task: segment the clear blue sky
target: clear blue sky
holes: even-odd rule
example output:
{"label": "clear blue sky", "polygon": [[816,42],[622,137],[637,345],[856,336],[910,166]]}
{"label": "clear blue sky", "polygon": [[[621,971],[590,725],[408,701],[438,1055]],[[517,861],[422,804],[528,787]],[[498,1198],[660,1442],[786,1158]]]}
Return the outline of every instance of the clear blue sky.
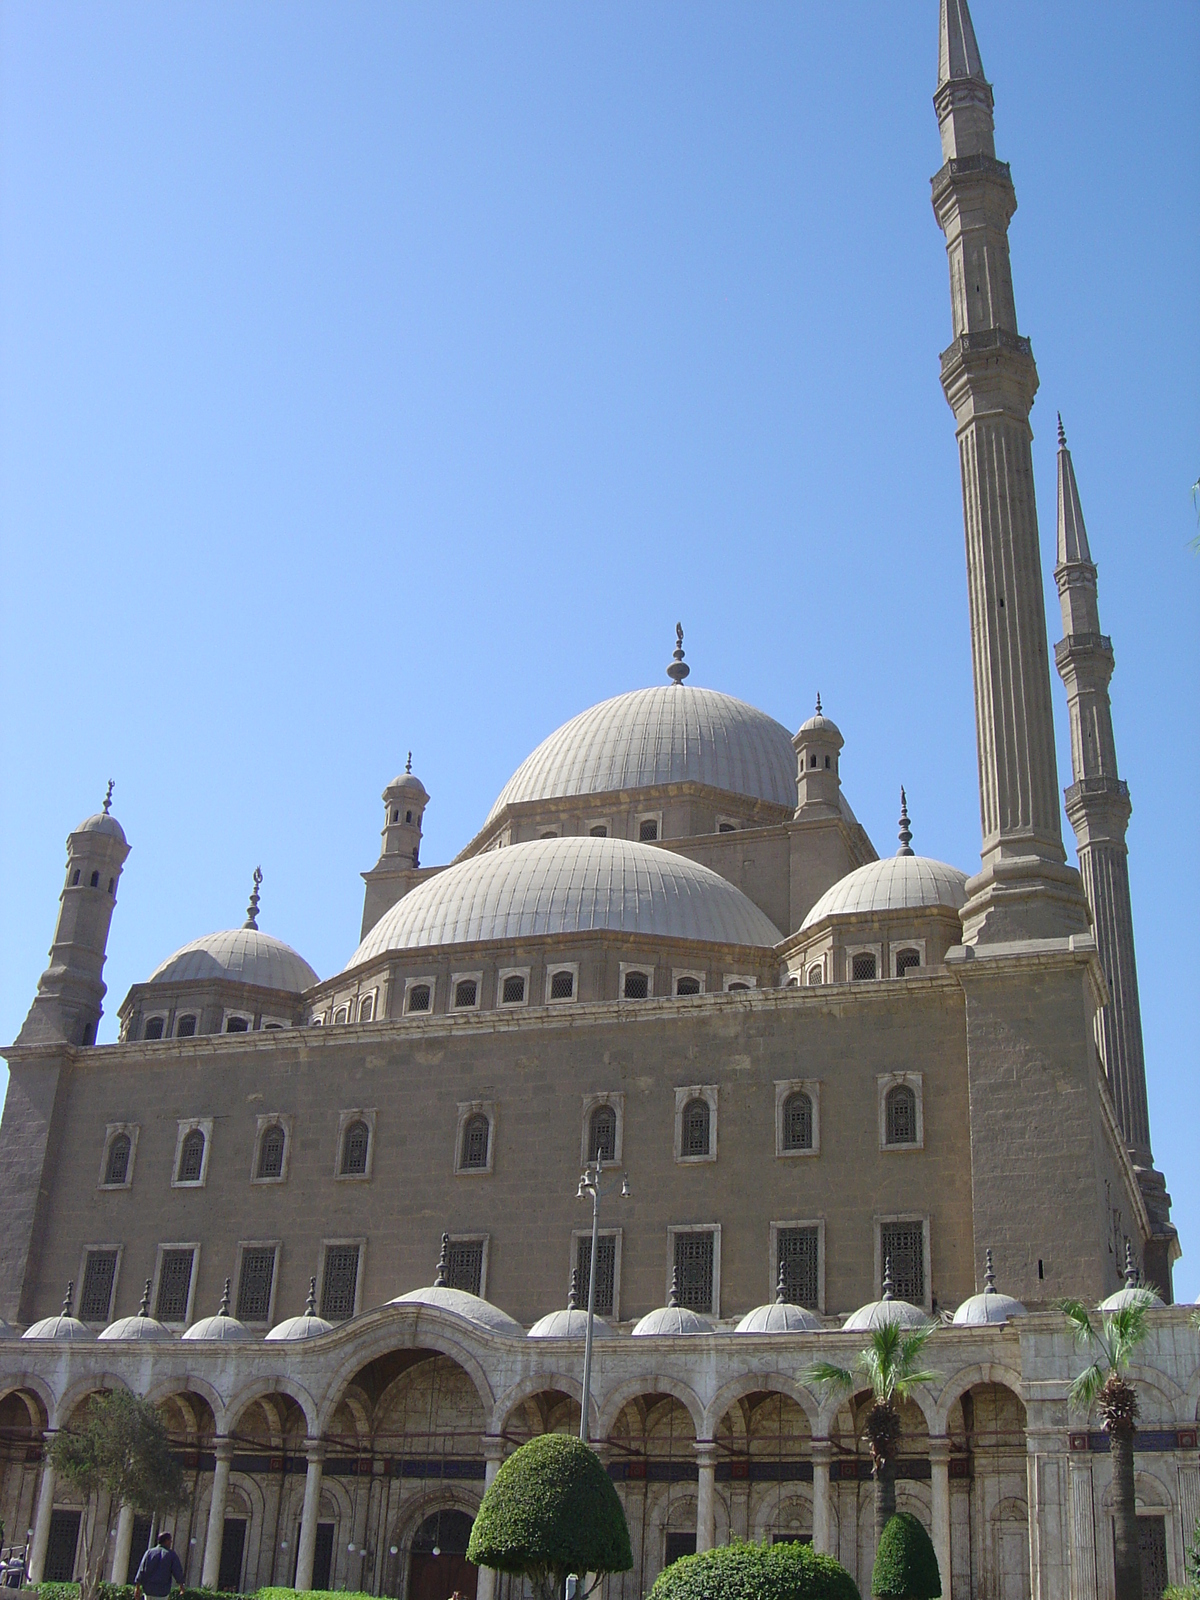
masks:
{"label": "clear blue sky", "polygon": [[[409,750],[431,794],[424,859],[447,860],[473,834],[508,774],[538,741],[573,712],[623,689],[660,682],[681,619],[694,676],[799,725],[818,690],[845,734],[845,789],[882,853],[894,848],[898,785],[907,784],[919,850],[973,868],[979,827],[958,464],[936,356],[949,339],[948,275],[927,181],[941,162],[933,110],[937,0],[884,4],[74,5],[9,2],[1,11],[3,87],[0,235],[3,855],[0,1035],[14,1038],[46,960],[69,828],[98,807],[108,777],[132,846],[109,943],[106,1041],[125,990],[188,938],[241,921],[255,864],[264,869],[262,922],[329,976],[357,945],[364,869],[377,857],[382,790]],[[1196,976],[1200,556],[1189,487],[1200,473],[1197,367],[1200,7],[1178,0],[1148,5],[976,0],[975,19],[1020,204],[1011,235],[1019,319],[1039,362],[1035,455],[1046,577],[1053,552],[1055,409],[1067,422],[1117,663],[1113,694],[1120,761],[1135,800],[1130,845],[1154,1134],[1186,1250],[1177,1290],[1200,1293],[1200,984]],[[1062,692],[1055,679],[1062,782],[1070,775]]]}

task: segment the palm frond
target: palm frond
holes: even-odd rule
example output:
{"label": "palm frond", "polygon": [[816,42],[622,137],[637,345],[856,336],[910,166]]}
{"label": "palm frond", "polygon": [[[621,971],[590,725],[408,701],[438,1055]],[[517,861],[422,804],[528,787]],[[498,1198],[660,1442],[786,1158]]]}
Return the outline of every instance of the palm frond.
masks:
{"label": "palm frond", "polygon": [[912,1389],[921,1384],[929,1384],[938,1382],[943,1375],[940,1371],[928,1369],[914,1371],[905,1375],[903,1379],[897,1381],[894,1386],[894,1394],[901,1399],[908,1399]]}
{"label": "palm frond", "polygon": [[1097,1339],[1097,1332],[1091,1321],[1090,1313],[1082,1301],[1075,1299],[1061,1299],[1056,1302],[1056,1308],[1065,1316],[1077,1344],[1083,1346],[1091,1343]]}
{"label": "palm frond", "polygon": [[853,1388],[855,1380],[852,1372],[827,1361],[813,1361],[801,1374],[802,1381],[823,1387],[829,1390],[849,1390]]}
{"label": "palm frond", "polygon": [[1090,1411],[1105,1382],[1106,1372],[1099,1362],[1093,1362],[1073,1381],[1068,1392],[1068,1398],[1071,1405],[1086,1411]]}
{"label": "palm frond", "polygon": [[1109,1349],[1111,1365],[1119,1372],[1127,1369],[1137,1348],[1144,1340],[1148,1332],[1147,1312],[1163,1303],[1157,1294],[1145,1288],[1131,1290],[1129,1302],[1104,1316],[1104,1339]]}

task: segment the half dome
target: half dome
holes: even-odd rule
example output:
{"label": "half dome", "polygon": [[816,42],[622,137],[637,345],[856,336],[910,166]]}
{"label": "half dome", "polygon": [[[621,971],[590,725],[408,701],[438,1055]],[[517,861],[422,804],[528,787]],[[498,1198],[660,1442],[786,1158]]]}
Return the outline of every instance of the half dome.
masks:
{"label": "half dome", "polygon": [[768,948],[780,943],[781,933],[746,895],[712,870],[656,847],[620,839],[573,836],[528,842],[488,852],[450,867],[411,891],[381,918],[348,961],[347,970],[388,951],[600,931]]}
{"label": "half dome", "polygon": [[274,990],[301,993],[319,982],[316,972],[294,949],[282,941],[255,928],[244,927],[211,934],[195,940],[178,950],[151,974],[149,983],[199,982],[222,979]]}
{"label": "half dome", "polygon": [[830,916],[867,916],[881,912],[938,908],[958,912],[966,901],[966,874],[946,863],[914,855],[897,855],[865,864],[837,882],[820,897],[804,918],[799,931],[804,932]]}
{"label": "half dome", "polygon": [[692,782],[792,809],[796,806],[796,760],[789,731],[765,713],[718,691],[671,684],[629,692],[595,705],[561,726],[529,755],[502,789],[486,820],[490,824],[507,805]]}

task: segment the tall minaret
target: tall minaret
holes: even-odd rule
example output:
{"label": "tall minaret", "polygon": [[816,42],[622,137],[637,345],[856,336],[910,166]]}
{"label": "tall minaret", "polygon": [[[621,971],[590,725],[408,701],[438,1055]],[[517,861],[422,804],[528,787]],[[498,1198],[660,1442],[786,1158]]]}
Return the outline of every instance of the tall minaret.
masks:
{"label": "tall minaret", "polygon": [[1119,778],[1108,688],[1114,664],[1111,640],[1100,631],[1096,568],[1092,561],[1073,465],[1059,418],[1057,563],[1054,574],[1059,592],[1065,637],[1056,645],[1056,664],[1068,694],[1073,780],[1065,795],[1067,814],[1076,835],[1081,872],[1094,923],[1098,951],[1108,982],[1111,1000],[1097,1015],[1097,1035],[1117,1114],[1154,1228],[1158,1255],[1167,1252],[1164,1262],[1146,1260],[1147,1272],[1169,1291],[1170,1251],[1176,1236],[1169,1222],[1170,1201],[1162,1176],[1154,1170],[1150,1140],[1144,1056],[1125,834],[1131,812],[1128,785]]}
{"label": "tall minaret", "polygon": [[1038,381],[1029,341],[1018,334],[1006,229],[1017,206],[1008,165],[995,159],[992,90],[985,77],[966,0],[940,0],[939,84],[934,98],[945,164],[932,180],[932,203],[948,247],[954,338],[941,357],[943,388],[955,415],[962,476],[982,826],[982,862],[962,914],[965,943],[977,945],[1066,936],[1087,930],[1088,911],[1079,875],[1067,865],[1062,839],[1029,417]]}

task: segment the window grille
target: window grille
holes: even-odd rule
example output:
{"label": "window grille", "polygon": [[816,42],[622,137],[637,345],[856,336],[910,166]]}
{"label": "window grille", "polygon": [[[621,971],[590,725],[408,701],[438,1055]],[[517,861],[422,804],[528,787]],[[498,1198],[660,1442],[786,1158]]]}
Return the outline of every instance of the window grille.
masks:
{"label": "window grille", "polygon": [[156,1017],[148,1020],[145,1025],[144,1035],[145,1041],[162,1040],[164,1033],[164,1018]]}
{"label": "window grille", "polygon": [[408,996],[408,1009],[409,1013],[429,1012],[431,1003],[431,990],[429,985],[421,984],[412,987]]}
{"label": "window grille", "polygon": [[711,1314],[713,1309],[714,1235],[710,1232],[676,1233],[674,1241],[674,1261],[678,1299],[681,1305],[697,1312]]}
{"label": "window grille", "polygon": [[117,1265],[117,1250],[103,1251],[89,1251],[86,1259],[79,1313],[81,1320],[88,1322],[105,1322],[109,1321],[111,1301]]}
{"label": "window grille", "polygon": [[783,1109],[783,1148],[788,1151],[813,1149],[813,1104],[809,1094],[797,1090],[786,1098]]}
{"label": "window grille", "polygon": [[463,979],[456,984],[454,1003],[456,1008],[474,1008],[477,1000],[477,982],[473,979]]}
{"label": "window grille", "polygon": [[503,979],[502,996],[503,1002],[507,1004],[523,1003],[525,999],[525,985],[526,981],[524,975],[508,975]]}
{"label": "window grille", "polygon": [[107,1185],[124,1185],[128,1180],[132,1143],[128,1135],[119,1134],[112,1139],[108,1150],[104,1180]]}
{"label": "window grille", "polygon": [[341,1175],[366,1175],[369,1138],[369,1127],[363,1120],[356,1120],[348,1125],[344,1133],[341,1166]]}
{"label": "window grille", "polygon": [[898,1298],[919,1306],[925,1302],[924,1244],[923,1223],[919,1222],[881,1224],[880,1235],[881,1259],[885,1267],[890,1262],[894,1295]]}
{"label": "window grille", "polygon": [[451,1287],[476,1295],[481,1295],[484,1248],[484,1240],[451,1240],[448,1249],[448,1280]]}
{"label": "window grille", "polygon": [[589,1122],[588,1155],[589,1162],[611,1162],[615,1160],[617,1117],[615,1108],[608,1104],[595,1107],[591,1113]]}
{"label": "window grille", "polygon": [[683,1156],[706,1156],[710,1154],[710,1109],[707,1101],[697,1098],[687,1102],[682,1113],[681,1152]]}
{"label": "window grille", "polygon": [[[594,1310],[599,1316],[613,1316],[615,1307],[616,1239],[614,1235],[602,1236],[597,1239],[597,1259],[596,1286]],[[577,1282],[582,1308],[586,1309],[591,1263],[591,1237],[581,1237],[577,1242]]]}
{"label": "window grille", "polygon": [[199,1181],[202,1173],[205,1144],[205,1135],[200,1129],[194,1129],[185,1136],[181,1146],[177,1178],[179,1183],[191,1183]]}
{"label": "window grille", "polygon": [[649,993],[649,976],[646,972],[636,971],[628,971],[624,977],[624,998],[639,1000],[647,998]]}
{"label": "window grille", "polygon": [[348,1023],[349,1019],[349,1010],[348,1006],[341,1006],[334,1011],[333,1020],[334,1025],[344,1025]]}
{"label": "window grille", "polygon": [[359,1245],[326,1246],[320,1315],[328,1321],[344,1320],[354,1315],[359,1257]]}
{"label": "window grille", "polygon": [[917,1139],[916,1098],[914,1090],[909,1085],[896,1085],[888,1091],[885,1102],[885,1140],[888,1145],[915,1144]]}
{"label": "window grille", "polygon": [[876,978],[876,958],[874,952],[858,952],[852,958],[852,981],[872,980]]}
{"label": "window grille", "polygon": [[481,1113],[475,1113],[468,1117],[463,1126],[460,1167],[464,1170],[478,1170],[487,1169],[490,1127],[489,1118]]}
{"label": "window grille", "polygon": [[162,1322],[180,1322],[186,1320],[194,1259],[194,1252],[191,1248],[163,1250],[161,1258],[155,1316]]}
{"label": "window grille", "polygon": [[550,999],[555,1000],[572,998],[574,994],[574,972],[567,970],[554,972],[551,978]]}
{"label": "window grille", "polygon": [[777,1282],[781,1270],[787,1301],[814,1310],[818,1310],[818,1229],[814,1227],[780,1229],[777,1234]]}
{"label": "window grille", "polygon": [[896,971],[898,977],[904,977],[911,970],[921,965],[921,957],[918,950],[911,948],[906,948],[899,952],[896,959]]}
{"label": "window grille", "polygon": [[659,834],[659,827],[657,819],[642,819],[639,825],[639,842],[653,842],[658,840]]}
{"label": "window grille", "polygon": [[194,1036],[197,1030],[197,1019],[195,1015],[187,1014],[177,1020],[175,1032],[178,1038]]}
{"label": "window grille", "polygon": [[[1165,1520],[1163,1516],[1137,1515],[1138,1540],[1142,1583],[1141,1588],[1143,1600],[1160,1600],[1169,1582]],[[1113,1531],[1115,1559],[1116,1543],[1115,1521]]]}
{"label": "window grille", "polygon": [[234,1016],[230,1017],[226,1020],[225,1031],[228,1034],[241,1033],[250,1031],[250,1025],[246,1018]]}
{"label": "window grille", "polygon": [[285,1146],[285,1133],[282,1125],[274,1124],[263,1132],[260,1142],[257,1175],[259,1179],[282,1177]]}
{"label": "window grille", "polygon": [[807,984],[810,986],[816,986],[823,983],[823,968],[821,964],[814,964],[809,967],[807,974]]}
{"label": "window grille", "polygon": [[247,1321],[265,1322],[269,1317],[276,1253],[274,1246],[243,1249],[241,1261],[236,1314],[238,1318]]}
{"label": "window grille", "polygon": [[47,1582],[70,1582],[74,1576],[82,1513],[77,1510],[56,1509],[51,1511],[49,1535],[44,1566],[44,1576]]}
{"label": "window grille", "polygon": [[601,824],[591,827],[589,831],[591,837],[595,837],[600,838],[607,837],[608,831],[606,825]]}
{"label": "window grille", "polygon": [[375,995],[371,994],[361,1000],[359,1010],[359,1022],[369,1022],[373,1020]]}
{"label": "window grille", "polygon": [[700,980],[693,976],[683,976],[678,979],[676,985],[676,995],[681,997],[701,994],[701,987]]}

